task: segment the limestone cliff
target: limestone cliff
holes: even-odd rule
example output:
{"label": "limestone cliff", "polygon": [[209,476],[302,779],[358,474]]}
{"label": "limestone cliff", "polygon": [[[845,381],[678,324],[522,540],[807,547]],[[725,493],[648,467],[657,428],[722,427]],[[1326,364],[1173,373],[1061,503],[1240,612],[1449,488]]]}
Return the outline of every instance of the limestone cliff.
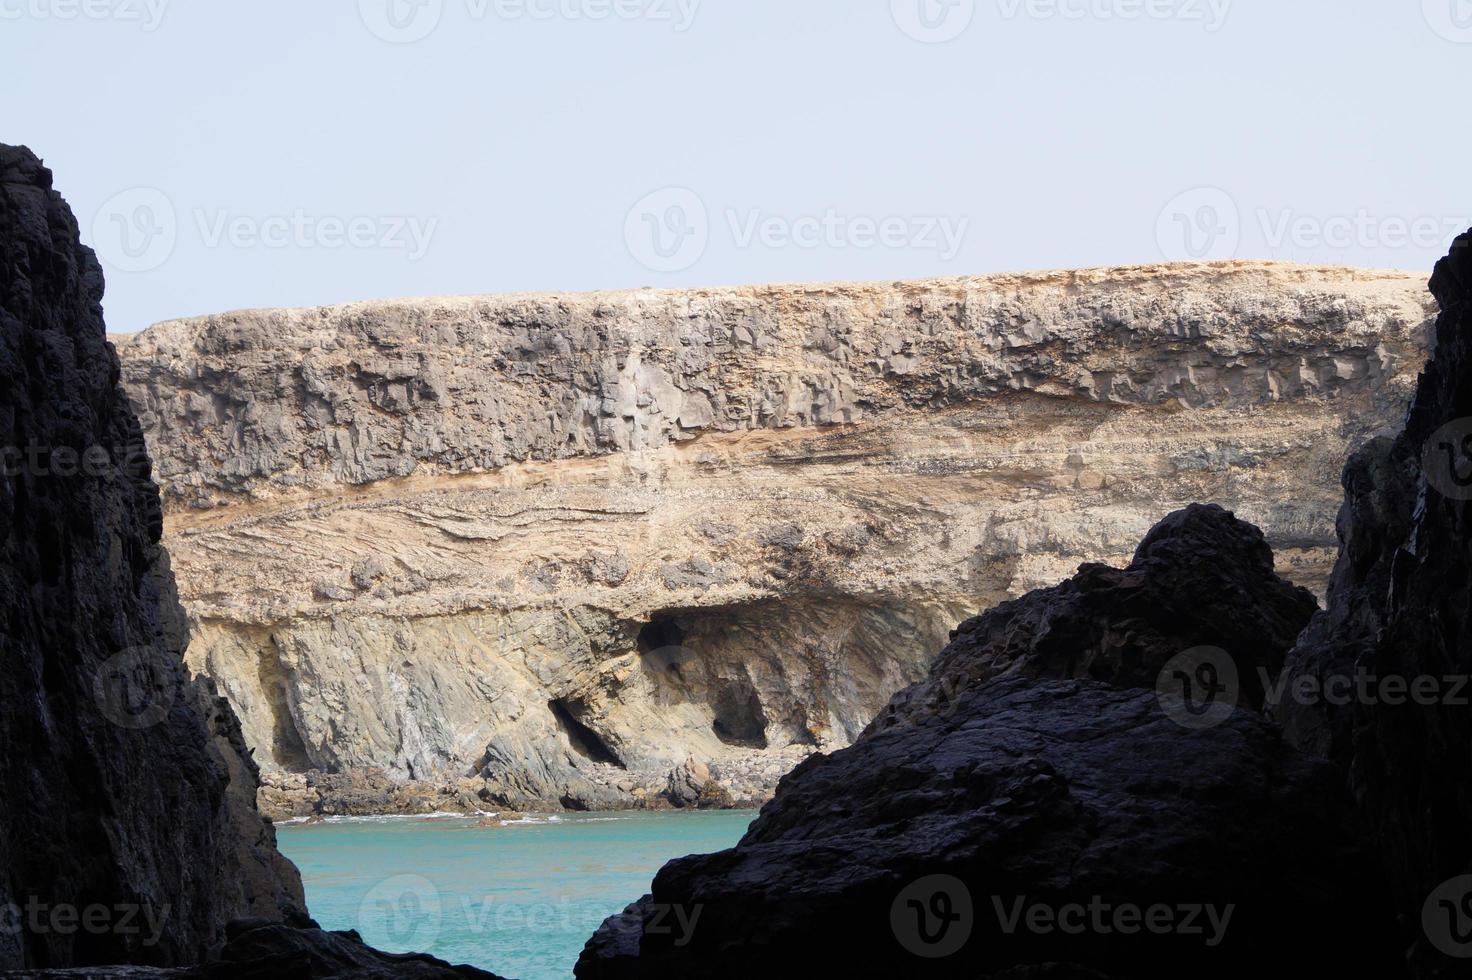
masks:
{"label": "limestone cliff", "polygon": [[1322,591],[1333,561],[1339,471],[1352,448],[1398,424],[1423,355],[1433,305],[1422,280],[1409,275],[1253,263],[1144,267],[908,283],[407,300],[292,311],[254,311],[165,323],[120,343],[124,374],[163,482],[167,539],[194,630],[189,659],[234,702],[280,812],[306,812],[330,794],[346,807],[627,806],[656,798],[692,757],[742,798],[759,797],[804,754],[848,745],[896,691],[922,678],[953,624],[999,601],[1067,577],[1082,560],[1126,561],[1139,537],[1164,514],[1195,500],[1216,500],[1264,528],[1287,578]]}

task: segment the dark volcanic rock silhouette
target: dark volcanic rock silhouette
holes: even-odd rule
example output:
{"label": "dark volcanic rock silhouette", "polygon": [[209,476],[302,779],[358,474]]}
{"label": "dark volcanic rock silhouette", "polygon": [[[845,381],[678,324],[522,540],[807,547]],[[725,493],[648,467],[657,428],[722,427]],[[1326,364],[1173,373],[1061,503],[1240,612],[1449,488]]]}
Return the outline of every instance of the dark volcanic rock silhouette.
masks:
{"label": "dark volcanic rock silhouette", "polygon": [[868,728],[881,731],[918,710],[934,710],[965,688],[1003,675],[1097,680],[1119,687],[1154,687],[1163,668],[1189,648],[1211,645],[1229,654],[1236,676],[1232,692],[1240,705],[1261,709],[1268,683],[1279,674],[1285,655],[1318,606],[1309,591],[1287,584],[1274,573],[1273,555],[1261,532],[1214,505],[1194,505],[1167,517],[1147,534],[1127,569],[1086,563],[1072,579],[999,606],[960,625],[925,680],[899,693]]}
{"label": "dark volcanic rock silhouette", "polygon": [[[255,811],[256,771],[228,703],[183,674],[181,654],[187,633],[161,537],[161,511],[138,423],[119,385],[119,364],[106,339],[101,308],[103,274],[46,169],[28,149],[0,145],[0,659],[0,970],[42,977],[52,968],[122,965],[82,973],[91,976],[328,977],[491,976],[428,959],[390,957],[364,947],[355,935],[319,933],[305,916],[298,872],[276,849],[274,831]],[[193,973],[150,969],[199,963],[214,954],[219,961]]]}
{"label": "dark volcanic rock silhouette", "polygon": [[[1150,533],[1127,570],[1087,566],[1073,580],[1002,606],[962,626],[927,681],[901,694],[853,748],[800,765],[735,849],[671,862],[656,877],[651,895],[595,934],[578,965],[581,978],[760,975],[815,954],[835,975],[1011,977],[1239,977],[1261,967],[1370,970],[1368,975],[1394,976],[1398,956],[1383,886],[1336,767],[1295,751],[1257,711],[1264,685],[1244,678],[1276,676],[1288,647],[1315,610],[1311,597],[1272,575],[1272,558],[1259,532],[1219,508],[1198,506],[1171,516]],[[1179,655],[1205,645],[1241,665],[1240,710],[1196,720],[1173,695],[1156,694],[1156,676]]]}
{"label": "dark volcanic rock silhouette", "polygon": [[[213,738],[200,712],[208,696],[185,681],[179,659],[186,627],[161,547],[161,513],[140,430],[119,384],[119,365],[105,337],[100,302],[104,282],[93,253],[79,244],[76,223],[38,160],[26,150],[0,146],[0,443],[6,455],[0,485],[0,747],[0,907],[21,910],[0,933],[0,966],[58,966],[114,962],[187,963],[203,957],[232,916],[299,914],[303,894],[296,870],[275,851],[274,832],[254,814],[253,800],[230,792],[227,774],[231,749],[228,724]],[[50,910],[105,907],[110,921],[133,909],[134,928],[49,928]]]}
{"label": "dark volcanic rock silhouette", "polygon": [[[1472,956],[1472,881],[1442,887],[1472,872],[1472,689],[1472,581],[1472,338],[1472,236],[1461,236],[1432,276],[1431,288],[1442,308],[1433,355],[1423,375],[1400,437],[1373,441],[1352,459],[1345,473],[1346,500],[1338,522],[1343,549],[1332,580],[1328,608],[1315,619],[1292,654],[1275,717],[1281,718],[1292,742],[1347,766],[1357,805],[1372,826],[1390,874],[1418,976],[1468,976],[1468,960],[1451,958],[1447,948]],[[1352,697],[1317,696],[1314,691],[1333,692],[1335,679]],[[1308,698],[1294,688],[1308,677]]]}

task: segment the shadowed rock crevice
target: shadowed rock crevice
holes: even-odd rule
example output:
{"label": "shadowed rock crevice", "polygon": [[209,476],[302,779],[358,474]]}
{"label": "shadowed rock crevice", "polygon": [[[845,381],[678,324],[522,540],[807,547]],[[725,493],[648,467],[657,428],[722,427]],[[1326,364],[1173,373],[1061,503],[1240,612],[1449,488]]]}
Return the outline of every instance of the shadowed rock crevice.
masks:
{"label": "shadowed rock crevice", "polygon": [[268,748],[268,757],[275,767],[287,772],[304,773],[313,768],[311,757],[296,723],[291,707],[294,685],[282,662],[273,639],[261,652],[257,674],[259,689],[266,695],[271,723],[271,736]]}
{"label": "shadowed rock crevice", "polygon": [[553,699],[547,703],[573,748],[579,755],[594,762],[624,767],[616,752],[610,747],[599,734],[579,719],[578,712],[587,710],[584,706],[564,699]]}

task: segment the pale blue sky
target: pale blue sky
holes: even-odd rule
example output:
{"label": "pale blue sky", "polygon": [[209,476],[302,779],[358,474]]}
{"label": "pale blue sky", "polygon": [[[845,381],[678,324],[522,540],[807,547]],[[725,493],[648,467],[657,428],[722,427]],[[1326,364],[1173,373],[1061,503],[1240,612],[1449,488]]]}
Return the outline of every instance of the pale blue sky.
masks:
{"label": "pale blue sky", "polygon": [[1472,2],[1464,0],[416,0],[13,0],[0,0],[0,141],[26,143],[44,157],[106,262],[110,328],[133,331],[163,318],[253,306],[304,305],[402,295],[930,276],[1235,255],[1429,270],[1453,228],[1472,225],[1472,121],[1462,109],[1472,64]]}

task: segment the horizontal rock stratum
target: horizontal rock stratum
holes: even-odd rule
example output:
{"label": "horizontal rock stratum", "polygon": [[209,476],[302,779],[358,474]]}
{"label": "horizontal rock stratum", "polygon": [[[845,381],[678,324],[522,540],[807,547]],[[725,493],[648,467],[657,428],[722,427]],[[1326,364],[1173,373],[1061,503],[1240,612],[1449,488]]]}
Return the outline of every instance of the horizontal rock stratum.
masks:
{"label": "horizontal rock stratum", "polygon": [[250,311],[165,323],[119,343],[125,376],[163,485],[168,546],[194,629],[188,658],[232,699],[272,790],[266,802],[279,813],[316,806],[418,808],[457,805],[608,807],[654,802],[674,771],[708,770],[740,800],[760,797],[801,756],[848,745],[898,690],[921,679],[955,624],[1001,600],[1068,578],[1082,561],[1124,562],[1157,520],[1194,500],[1219,503],[1265,530],[1284,576],[1321,593],[1334,560],[1340,470],[1354,446],[1399,427],[1436,311],[1423,277],[1398,273],[1243,262],[1122,268],[902,283],[420,299],[283,311]]}

